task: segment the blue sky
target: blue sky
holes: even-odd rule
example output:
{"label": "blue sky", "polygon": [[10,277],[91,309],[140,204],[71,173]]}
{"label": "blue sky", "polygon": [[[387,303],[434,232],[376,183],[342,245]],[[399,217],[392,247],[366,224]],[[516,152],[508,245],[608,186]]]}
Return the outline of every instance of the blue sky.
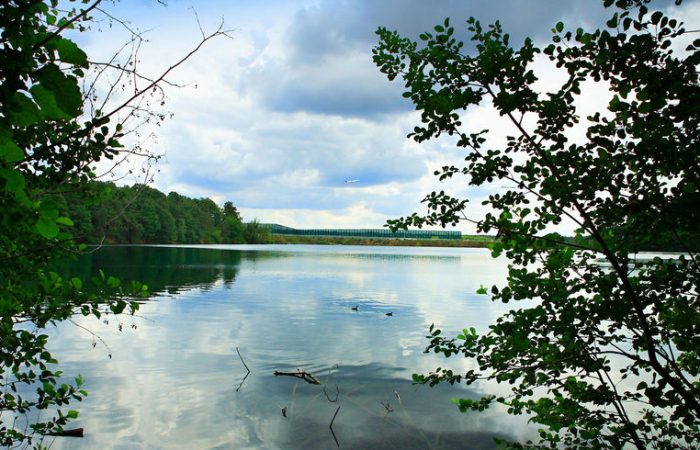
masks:
{"label": "blue sky", "polygon": [[[105,4],[104,9],[140,30],[148,30],[141,52],[140,71],[150,75],[158,74],[191,49],[200,39],[194,8],[205,31],[212,31],[223,18],[232,38],[211,42],[169,78],[186,86],[167,89],[166,111],[174,114],[159,126],[144,126],[143,145],[154,153],[165,155],[157,165],[153,186],[167,193],[171,191],[194,197],[211,197],[220,204],[230,199],[247,218],[299,227],[376,227],[393,218],[422,210],[420,199],[431,190],[442,189],[471,199],[471,216],[481,215],[480,200],[499,185],[469,190],[461,179],[442,185],[431,175],[434,169],[446,163],[458,163],[463,156],[448,138],[419,145],[405,137],[420,120],[408,102],[401,97],[402,84],[388,82],[372,63],[371,50],[376,43],[375,29],[382,25],[413,37],[450,17],[457,30],[464,32],[466,18],[472,15],[487,23],[499,19],[518,43],[528,35],[541,44],[548,41],[552,25],[560,20],[572,27],[596,28],[608,14],[597,0],[504,0],[487,2],[480,0],[407,0],[225,1],[169,0],[166,7],[153,0],[127,0]],[[104,20],[94,29],[77,38],[93,60],[108,59],[128,36],[119,25]],[[467,129],[491,128],[495,146],[509,130],[487,106],[465,113],[464,122]],[[652,7],[674,9],[690,28],[700,28],[700,1],[694,0],[676,8],[671,1],[656,1]],[[557,72],[543,61],[538,63],[543,87],[557,84]],[[605,102],[606,90],[593,87],[582,108],[596,108]],[[358,183],[346,184],[345,179],[358,179]],[[139,181],[128,176],[121,183]],[[466,224],[460,229],[472,231]]]}

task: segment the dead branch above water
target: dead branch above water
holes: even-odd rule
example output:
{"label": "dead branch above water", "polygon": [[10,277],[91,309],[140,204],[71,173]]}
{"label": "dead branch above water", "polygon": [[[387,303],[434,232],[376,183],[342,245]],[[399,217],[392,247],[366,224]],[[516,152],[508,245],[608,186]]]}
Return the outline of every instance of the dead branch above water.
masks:
{"label": "dead branch above water", "polygon": [[321,385],[321,383],[315,376],[305,371],[299,370],[295,372],[274,371],[273,374],[276,376],[290,376],[299,378],[311,384],[317,385]]}

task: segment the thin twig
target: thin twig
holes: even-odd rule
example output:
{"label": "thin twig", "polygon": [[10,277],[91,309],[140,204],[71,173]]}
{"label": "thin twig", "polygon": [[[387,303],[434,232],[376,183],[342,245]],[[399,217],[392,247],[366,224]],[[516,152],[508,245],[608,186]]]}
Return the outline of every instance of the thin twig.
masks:
{"label": "thin twig", "polygon": [[94,4],[83,10],[73,18],[67,21],[59,27],[52,33],[42,40],[33,45],[33,50],[35,50],[42,47],[65,30],[70,27],[76,22],[82,19],[86,18],[88,13],[95,8],[100,4],[102,0],[97,0]]}
{"label": "thin twig", "polygon": [[72,319],[69,318],[68,321],[92,335],[93,339],[93,348],[94,346],[94,339],[97,338],[105,347],[108,351],[108,356],[111,360],[112,356],[112,352],[111,349],[107,343],[98,335],[86,327],[79,324]]}
{"label": "thin twig", "polygon": [[249,373],[251,372],[249,368],[243,359],[243,357],[242,357],[238,347],[236,347],[236,350],[242,363]]}
{"label": "thin twig", "polygon": [[335,412],[329,425],[329,428],[331,432],[337,446],[340,447],[340,445],[336,436],[333,429],[333,424],[336,417],[340,409],[340,407],[339,405]]}
{"label": "thin twig", "polygon": [[394,412],[394,409],[390,403],[390,402],[387,401],[386,403],[384,402],[380,402],[381,405],[385,408],[386,412],[385,411],[385,416],[392,412]]}
{"label": "thin twig", "polygon": [[[113,64],[112,62],[105,62],[89,61],[91,66],[97,66],[112,69],[123,72],[136,77],[141,80],[152,84],[155,80],[142,74],[138,73],[136,69],[130,69],[117,64]],[[187,85],[175,83],[168,80],[160,80],[164,84],[172,87],[181,88],[186,87]],[[159,89],[160,93],[163,89],[159,86],[153,86]]]}
{"label": "thin twig", "polygon": [[333,399],[331,399],[326,389],[326,386],[324,385],[322,390],[328,401],[334,403],[338,401],[339,393],[339,388],[336,384],[336,391],[335,398]]}
{"label": "thin twig", "polygon": [[238,392],[247,378],[250,374],[251,372],[249,368],[245,362],[240,352],[238,347],[236,347],[236,350],[241,361],[245,368],[246,368],[247,372],[243,379],[236,389],[236,392]]}
{"label": "thin twig", "polygon": [[136,91],[131,97],[109,112],[100,117],[101,120],[106,120],[121,110],[128,105],[134,100],[150,90],[159,83],[165,79],[168,74],[192,57],[209,40],[218,36],[230,36],[229,34],[232,30],[224,30],[221,24],[218,29],[208,35],[204,36],[202,40],[191,50],[184,56],[170,66],[157,77],[153,82],[149,83],[146,87]]}
{"label": "thin twig", "polygon": [[[151,30],[140,31],[142,30],[135,29],[130,26],[130,22],[121,19],[109,13],[108,11],[101,8],[96,9],[105,16],[112,22],[115,22],[119,24],[131,34],[135,36],[139,36],[146,32]],[[111,23],[110,24],[109,24],[111,29]]]}

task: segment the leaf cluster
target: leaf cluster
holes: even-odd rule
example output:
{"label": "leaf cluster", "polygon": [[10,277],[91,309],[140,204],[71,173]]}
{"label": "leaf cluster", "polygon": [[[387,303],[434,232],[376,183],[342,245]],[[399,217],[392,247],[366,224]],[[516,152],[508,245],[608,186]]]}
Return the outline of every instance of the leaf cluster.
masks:
{"label": "leaf cluster", "polygon": [[[660,11],[649,11],[645,1],[604,1],[615,9],[604,28],[567,30],[561,21],[552,28],[552,43],[541,50],[528,38],[517,48],[498,22],[485,28],[473,17],[466,22],[472,36],[473,54],[465,54],[465,45],[457,40],[449,20],[420,36],[421,45],[380,27],[373,60],[390,79],[403,78],[407,96],[421,113],[421,124],[409,135],[418,142],[450,134],[465,151],[464,166],[446,166],[434,173],[442,180],[461,175],[473,187],[503,180],[513,187],[492,194],[482,203],[491,211],[479,218],[469,218],[469,201],[435,191],[424,198],[428,211],[389,222],[391,227],[455,224],[465,220],[475,223],[479,232],[497,232],[498,240],[490,247],[494,256],[505,255],[509,260],[508,285],[489,290],[492,300],[520,305],[498,319],[482,337],[465,332],[451,339],[432,327],[427,351],[470,358],[478,367],[463,374],[440,368],[429,375],[415,375],[415,381],[432,384],[490,380],[511,385],[511,396],[457,401],[461,410],[482,410],[495,402],[504,405],[510,414],[526,414],[541,427],[539,442],[508,444],[513,448],[620,448],[629,445],[639,448],[695,448],[700,441],[700,389],[698,365],[700,337],[700,273],[695,253],[700,246],[700,217],[699,86],[700,40],[693,41],[682,54],[673,52],[674,43],[688,33],[682,23]],[[489,101],[515,131],[502,149],[488,147],[488,130],[464,132],[463,111]],[[546,58],[567,76],[563,84],[550,92],[535,91],[537,77],[532,68],[536,57]],[[582,119],[575,104],[589,85],[598,83],[609,88],[607,108]],[[670,242],[685,253],[678,258],[636,262],[634,254],[659,242]],[[574,239],[566,239],[552,231],[566,221],[576,227]],[[585,140],[571,138],[573,129],[585,127]]]}
{"label": "leaf cluster", "polygon": [[[47,349],[47,336],[42,330],[48,326],[81,314],[99,317],[105,314],[134,313],[138,307],[137,300],[147,294],[147,287],[139,284],[123,285],[119,280],[103,276],[94,280],[65,279],[48,269],[51,265],[81,252],[84,248],[75,243],[74,222],[62,207],[61,190],[72,185],[81,185],[95,178],[92,166],[103,158],[112,158],[117,153],[123,133],[119,124],[111,125],[109,118],[97,113],[88,118],[84,115],[85,101],[80,82],[85,79],[90,66],[87,56],[74,42],[63,35],[66,30],[83,31],[90,20],[90,14],[100,1],[72,0],[61,5],[56,0],[0,2],[0,208],[3,212],[0,223],[0,446],[41,446],[42,435],[58,432],[71,420],[77,418],[77,410],[63,410],[72,401],[80,401],[86,394],[79,376],[70,383],[56,366],[57,361]],[[29,417],[42,417],[37,422]]]}

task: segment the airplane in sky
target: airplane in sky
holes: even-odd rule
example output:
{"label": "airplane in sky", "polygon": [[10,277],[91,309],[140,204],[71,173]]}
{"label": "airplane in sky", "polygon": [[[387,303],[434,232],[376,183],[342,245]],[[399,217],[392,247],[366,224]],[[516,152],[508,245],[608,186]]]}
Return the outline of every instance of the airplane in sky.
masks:
{"label": "airplane in sky", "polygon": [[359,182],[359,179],[349,179],[345,180],[345,182],[346,184],[350,184]]}

